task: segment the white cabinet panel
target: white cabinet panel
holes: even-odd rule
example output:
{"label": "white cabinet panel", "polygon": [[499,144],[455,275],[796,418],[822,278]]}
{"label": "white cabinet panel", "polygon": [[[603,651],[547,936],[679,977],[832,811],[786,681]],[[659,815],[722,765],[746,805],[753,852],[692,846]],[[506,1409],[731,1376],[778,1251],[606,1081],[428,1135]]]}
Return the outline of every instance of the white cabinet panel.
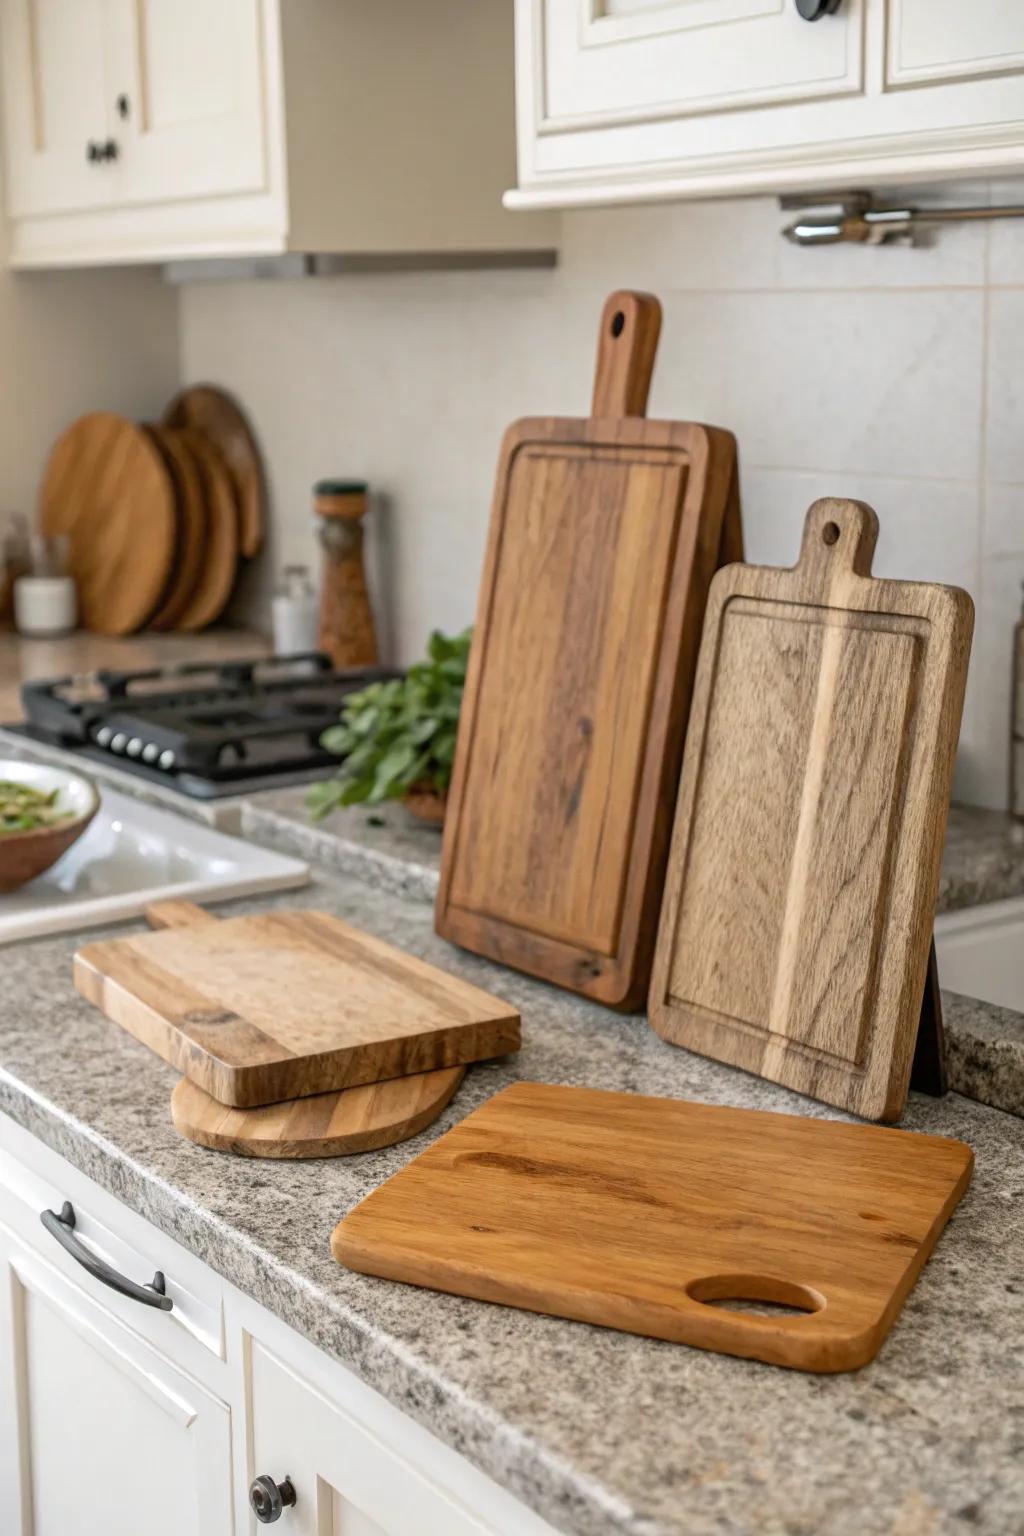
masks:
{"label": "white cabinet panel", "polygon": [[939,915],[935,922],[935,937],[940,986],[954,992],[1018,1011],[1024,1010],[1024,900],[1016,899]]}
{"label": "white cabinet panel", "polygon": [[1024,67],[1024,5],[1018,0],[892,0],[889,16],[889,53],[886,76],[890,84],[910,84],[1001,72]]}
{"label": "white cabinet panel", "polygon": [[111,35],[115,100],[119,106],[118,138],[123,142],[123,200],[127,203],[165,202],[171,199],[260,191],[267,181],[259,0],[139,0],[110,0],[114,8]]}
{"label": "white cabinet panel", "polygon": [[88,159],[88,146],[106,144],[111,128],[106,55],[106,0],[77,0],[70,6],[63,0],[4,0],[0,15],[3,62],[3,90],[9,210],[15,216],[99,208],[117,200],[120,177],[118,162]]}
{"label": "white cabinet panel", "polygon": [[392,1434],[380,1438],[366,1423],[332,1403],[277,1360],[259,1342],[251,1344],[252,1473],[271,1477],[280,1485],[287,1476],[296,1491],[296,1503],[287,1512],[289,1536],[555,1536],[550,1527],[520,1505],[509,1515],[510,1499],[495,1489],[487,1512],[469,1507],[431,1477],[429,1452],[424,1466],[423,1430],[408,1421],[405,1440]]}
{"label": "white cabinet panel", "polygon": [[0,1475],[8,1507],[20,1508],[22,1536],[174,1536],[232,1536],[230,1410],[114,1317],[79,1286],[70,1283],[17,1239],[10,1229],[0,1225]]}
{"label": "white cabinet panel", "polygon": [[676,0],[668,4],[642,0],[531,0],[541,43],[537,99],[540,107],[539,131],[552,131],[589,122],[609,124],[860,90],[862,21],[860,0],[847,0],[838,13],[812,25],[801,19],[792,0]]}

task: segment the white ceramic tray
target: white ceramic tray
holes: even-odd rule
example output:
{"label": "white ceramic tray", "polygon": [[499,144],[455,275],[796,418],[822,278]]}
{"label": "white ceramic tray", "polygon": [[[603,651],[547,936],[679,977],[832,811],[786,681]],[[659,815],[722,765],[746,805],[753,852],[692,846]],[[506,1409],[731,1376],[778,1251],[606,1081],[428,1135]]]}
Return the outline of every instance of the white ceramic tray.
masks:
{"label": "white ceramic tray", "polygon": [[34,881],[0,898],[0,945],[21,939],[100,925],[140,915],[147,903],[174,898],[211,899],[299,887],[309,881],[309,867],[299,860],[276,853],[104,788],[100,808],[88,830],[56,864]]}

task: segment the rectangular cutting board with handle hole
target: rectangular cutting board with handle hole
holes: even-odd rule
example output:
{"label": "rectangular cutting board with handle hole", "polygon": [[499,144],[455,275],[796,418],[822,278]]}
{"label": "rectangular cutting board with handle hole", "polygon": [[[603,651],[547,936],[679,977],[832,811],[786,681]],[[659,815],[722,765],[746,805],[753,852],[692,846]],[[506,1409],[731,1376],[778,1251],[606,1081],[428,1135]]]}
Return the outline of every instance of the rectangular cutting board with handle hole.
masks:
{"label": "rectangular cutting board with handle hole", "polygon": [[519,1049],[520,1021],[517,1011],[491,995],[323,912],[283,909],[220,920],[182,903],[170,903],[164,920],[159,903],[146,910],[151,923],[175,925],[87,945],[74,956],[74,984],[87,999],[225,1106],[248,1108],[477,1061]]}
{"label": "rectangular cutting board with handle hole", "polygon": [[660,325],[660,305],[649,295],[621,292],[609,297],[602,316],[592,414],[589,419],[528,418],[511,427],[503,441],[447,814],[436,920],[438,933],[467,948],[622,1009],[642,1006],[649,979],[673,805],[703,613],[710,578],[720,561],[742,558],[734,439],[716,428],[643,418]]}
{"label": "rectangular cutting board with handle hole", "polygon": [[957,588],[873,578],[870,567],[879,527],[873,510],[855,501],[823,499],[808,511],[799,563],[791,570],[734,565],[716,575],[709,596],[648,1005],[651,1024],[663,1038],[872,1119],[897,1119],[905,1103],[922,1001],[973,623],[972,599]]}
{"label": "rectangular cutting board with handle hole", "polygon": [[[493,1097],[355,1207],[334,1231],[331,1248],[341,1264],[364,1273],[809,1371],[833,1372],[859,1368],[874,1357],[971,1177],[973,1153],[958,1141],[883,1128],[595,1090],[519,1083]],[[746,1303],[770,1303],[794,1309],[780,1316],[739,1309]]]}

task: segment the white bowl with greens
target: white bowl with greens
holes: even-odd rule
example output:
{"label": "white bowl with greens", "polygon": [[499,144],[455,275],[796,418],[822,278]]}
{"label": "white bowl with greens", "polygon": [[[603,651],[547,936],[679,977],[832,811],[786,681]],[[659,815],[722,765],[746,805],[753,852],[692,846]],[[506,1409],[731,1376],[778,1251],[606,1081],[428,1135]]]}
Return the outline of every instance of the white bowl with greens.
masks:
{"label": "white bowl with greens", "polygon": [[12,891],[43,873],[75,843],[88,826],[99,807],[100,797],[97,788],[89,778],[56,765],[37,762],[0,759],[0,893]]}

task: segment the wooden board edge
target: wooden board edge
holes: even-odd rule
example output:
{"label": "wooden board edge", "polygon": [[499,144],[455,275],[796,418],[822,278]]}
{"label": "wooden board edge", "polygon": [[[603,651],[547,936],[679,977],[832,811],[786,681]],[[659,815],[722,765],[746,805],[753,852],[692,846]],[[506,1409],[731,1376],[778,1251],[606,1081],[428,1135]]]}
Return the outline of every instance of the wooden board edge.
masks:
{"label": "wooden board edge", "polygon": [[198,1145],[244,1157],[272,1160],[304,1160],[354,1155],[364,1152],[384,1149],[412,1138],[435,1122],[450,1104],[465,1078],[467,1067],[450,1068],[450,1082],[440,1094],[416,1114],[387,1127],[359,1134],[267,1141],[239,1139],[235,1136],[214,1134],[197,1125],[186,1116],[181,1106],[183,1085],[193,1086],[188,1078],[182,1078],[172,1092],[170,1103],[172,1122],[179,1134]]}

